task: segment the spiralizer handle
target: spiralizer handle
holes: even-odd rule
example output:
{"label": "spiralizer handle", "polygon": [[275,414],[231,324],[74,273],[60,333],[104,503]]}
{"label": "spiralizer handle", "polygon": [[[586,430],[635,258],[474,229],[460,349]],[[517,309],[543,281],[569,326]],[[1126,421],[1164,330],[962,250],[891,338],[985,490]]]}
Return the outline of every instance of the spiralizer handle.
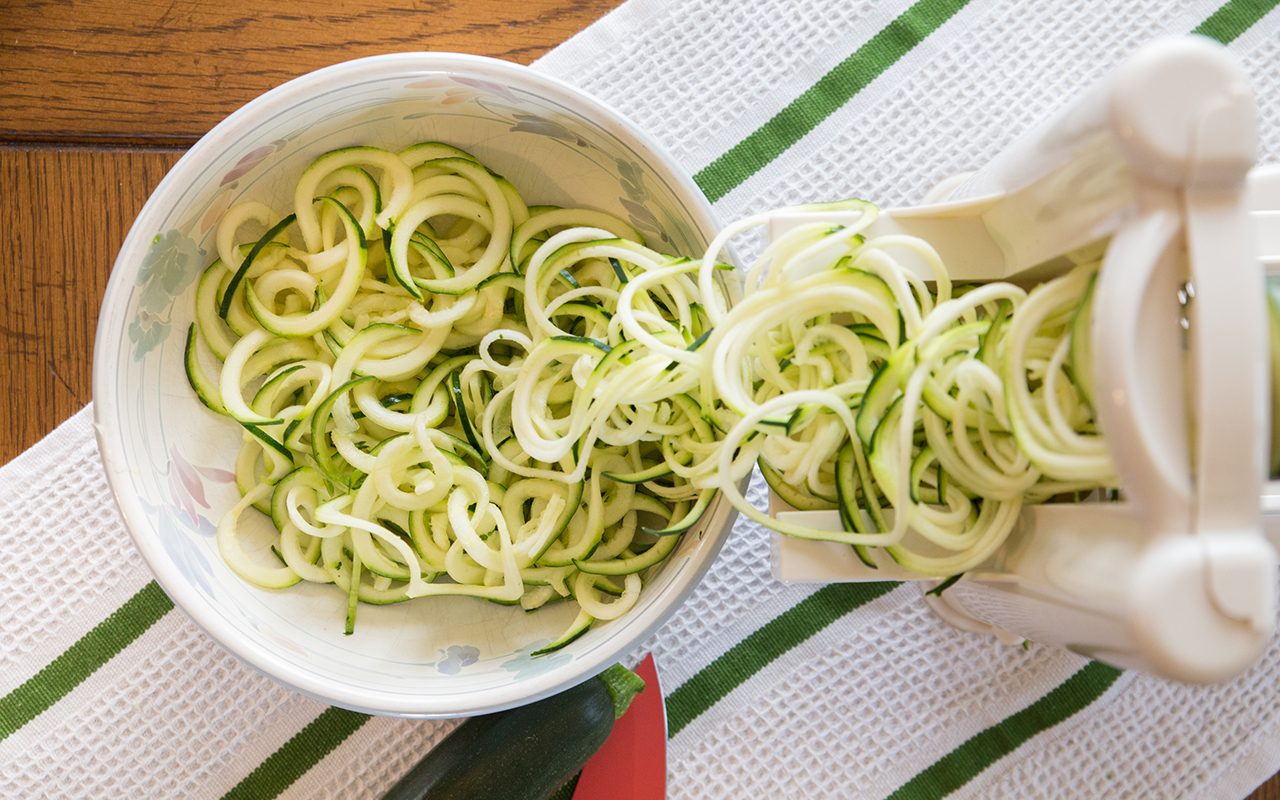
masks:
{"label": "spiralizer handle", "polygon": [[[1275,618],[1276,554],[1262,534],[1259,504],[1264,466],[1267,360],[1263,277],[1246,200],[1246,180],[1256,152],[1256,105],[1245,73],[1226,49],[1197,37],[1160,42],[1127,61],[1115,74],[1111,107],[1113,132],[1132,167],[1139,215],[1112,240],[1099,278],[1093,325],[1100,424],[1110,444],[1121,482],[1150,538],[1135,566],[1129,596],[1129,621],[1146,661],[1155,672],[1198,682],[1225,678],[1252,663],[1270,638]],[[1188,381],[1183,384],[1175,292],[1188,277]]]}

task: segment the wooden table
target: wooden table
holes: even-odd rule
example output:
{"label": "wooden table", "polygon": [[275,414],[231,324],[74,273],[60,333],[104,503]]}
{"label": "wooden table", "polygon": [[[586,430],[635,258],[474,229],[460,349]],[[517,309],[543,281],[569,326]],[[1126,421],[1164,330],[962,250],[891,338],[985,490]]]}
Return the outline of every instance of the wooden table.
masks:
{"label": "wooden table", "polygon": [[146,198],[183,151],[231,111],[270,88],[311,70],[360,56],[408,50],[466,51],[527,64],[618,5],[622,0],[421,0],[396,5],[366,0],[340,0],[323,4],[267,4],[233,0],[208,3],[197,0],[3,0],[0,23],[0,264],[9,287],[0,303],[0,456],[0,464],[10,460],[90,401],[92,348],[99,306],[117,250]]}
{"label": "wooden table", "polygon": [[[267,89],[313,69],[360,56],[406,50],[458,51],[530,62],[619,4],[618,0],[417,0],[405,8],[367,0],[288,6],[229,0],[207,3],[197,0],[4,0],[0,24],[0,266],[6,282],[0,310],[0,465],[10,460],[91,400],[92,347],[98,309],[115,255],[133,219],[154,187],[187,147],[231,111]],[[1280,800],[1279,775],[1251,795],[1251,800]]]}

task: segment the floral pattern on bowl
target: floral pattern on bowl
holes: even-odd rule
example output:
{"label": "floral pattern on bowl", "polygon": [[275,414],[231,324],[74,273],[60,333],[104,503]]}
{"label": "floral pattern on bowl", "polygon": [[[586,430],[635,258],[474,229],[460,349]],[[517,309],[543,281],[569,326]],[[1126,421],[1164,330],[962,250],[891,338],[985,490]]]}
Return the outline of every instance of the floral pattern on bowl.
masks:
{"label": "floral pattern on bowl", "polygon": [[170,332],[172,311],[175,299],[190,286],[203,267],[204,253],[187,234],[175,229],[170,229],[162,234],[157,234],[139,268],[136,282],[138,311],[128,327],[129,340],[134,344],[133,355],[135,360],[139,360],[165,340]]}

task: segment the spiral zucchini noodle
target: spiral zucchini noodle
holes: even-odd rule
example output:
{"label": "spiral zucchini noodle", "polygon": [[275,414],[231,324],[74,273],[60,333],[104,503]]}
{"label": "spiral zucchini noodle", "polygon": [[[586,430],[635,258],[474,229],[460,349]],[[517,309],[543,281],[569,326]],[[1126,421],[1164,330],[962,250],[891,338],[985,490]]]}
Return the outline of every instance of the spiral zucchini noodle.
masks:
{"label": "spiral zucchini noodle", "polygon": [[[1091,290],[1099,262],[1082,263],[1062,276],[1027,291],[1007,282],[954,287],[937,253],[924,240],[903,236],[864,237],[879,210],[857,200],[802,207],[806,210],[862,211],[855,224],[835,228],[817,223],[798,227],[772,242],[746,274],[745,299],[731,308],[708,306],[713,331],[704,348],[699,392],[706,403],[717,397],[727,407],[719,453],[695,478],[696,485],[717,487],[741,513],[786,535],[847,543],[869,567],[877,565],[866,549],[880,547],[903,568],[927,576],[956,576],[982,563],[1006,540],[1023,505],[1115,486],[1117,478],[1092,410],[1092,363],[1088,327]],[[837,509],[844,529],[833,531],[777,521],[747,503],[736,485],[750,472],[751,460],[742,453],[754,454],[770,487],[784,502],[800,510]],[[701,278],[710,277],[717,249],[740,231],[768,222],[767,213],[727,228],[704,259]],[[924,279],[904,265],[904,253],[933,272]]]}
{"label": "spiral zucchini noodle", "polygon": [[[228,566],[250,583],[277,590],[305,580],[336,585],[347,597],[346,632],[352,632],[359,603],[392,603],[425,596],[462,595],[532,610],[560,598],[578,604],[578,616],[562,635],[536,652],[546,653],[636,606],[643,585],[721,493],[743,514],[786,535],[845,543],[874,568],[873,547],[922,576],[956,576],[983,563],[1008,537],[1024,505],[1115,488],[1114,469],[1094,415],[1089,319],[1097,260],[1028,290],[1007,282],[954,287],[937,253],[923,239],[866,235],[879,210],[863,200],[807,206],[804,210],[861,211],[854,225],[801,224],[770,243],[741,279],[717,259],[731,238],[770,221],[767,213],[727,227],[698,261],[648,249],[631,225],[600,211],[526,205],[516,188],[457,147],[425,142],[398,153],[357,146],[323,154],[301,173],[288,215],[254,201],[228,208],[215,231],[218,257],[199,280],[186,352],[187,377],[202,402],[244,429],[235,471],[241,498],[218,525],[217,545]],[[795,509],[838,509],[841,531],[777,521],[747,503],[739,487],[757,463],[774,492]],[[253,507],[273,523],[273,564],[244,546],[241,518]],[[204,369],[205,349],[220,363],[215,378]],[[927,265],[924,277],[905,264]]]}
{"label": "spiral zucchini noodle", "polygon": [[[185,356],[188,380],[205,406],[240,423],[244,435],[234,471],[242,498],[217,526],[217,547],[229,567],[252,584],[277,590],[305,580],[336,585],[347,597],[346,632],[353,632],[358,603],[386,604],[424,596],[463,595],[531,610],[555,600],[570,599],[580,610],[568,631],[536,652],[558,649],[600,621],[616,619],[635,606],[643,585],[710,505],[715,488],[695,484],[690,467],[714,453],[718,436],[697,400],[700,360],[668,357],[671,352],[695,354],[710,332],[706,308],[727,306],[729,293],[713,266],[698,285],[700,264],[649,250],[631,225],[600,211],[526,205],[516,188],[461,150],[441,143],[423,143],[399,152],[356,146],[321,155],[301,174],[289,214],[257,202],[244,202],[225,211],[216,230],[217,257],[198,282]],[[241,519],[251,507],[268,516],[275,529],[271,564],[246,547]]]}

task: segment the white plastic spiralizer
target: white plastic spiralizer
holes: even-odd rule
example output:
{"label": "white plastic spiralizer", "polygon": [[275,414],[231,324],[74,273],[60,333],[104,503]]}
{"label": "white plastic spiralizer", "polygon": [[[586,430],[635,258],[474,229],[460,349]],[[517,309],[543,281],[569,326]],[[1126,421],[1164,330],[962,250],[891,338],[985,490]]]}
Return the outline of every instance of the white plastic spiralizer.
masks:
{"label": "white plastic spiralizer", "polygon": [[[1122,501],[1028,506],[1010,538],[993,557],[928,603],[956,627],[1058,646],[1108,663],[1186,681],[1227,680],[1253,664],[1273,636],[1276,618],[1280,483],[1266,481],[1271,419],[1265,272],[1280,272],[1280,166],[1256,167],[1257,108],[1248,78],[1229,51],[1205,39],[1187,37],[1156,42],[1142,49],[1048,124],[1015,143],[979,172],[947,182],[923,206],[888,210],[875,222],[874,233],[900,231],[930,240],[958,280],[1035,280],[1059,271],[1075,251],[1106,241],[1092,324],[1099,420],[1120,477]],[[862,564],[849,546],[775,536],[774,572],[784,582],[930,580],[903,571],[878,552],[877,570]],[[774,496],[770,513],[809,525],[841,529],[837,512],[790,510]],[[790,225],[823,217],[799,213],[776,218],[774,236]]]}

